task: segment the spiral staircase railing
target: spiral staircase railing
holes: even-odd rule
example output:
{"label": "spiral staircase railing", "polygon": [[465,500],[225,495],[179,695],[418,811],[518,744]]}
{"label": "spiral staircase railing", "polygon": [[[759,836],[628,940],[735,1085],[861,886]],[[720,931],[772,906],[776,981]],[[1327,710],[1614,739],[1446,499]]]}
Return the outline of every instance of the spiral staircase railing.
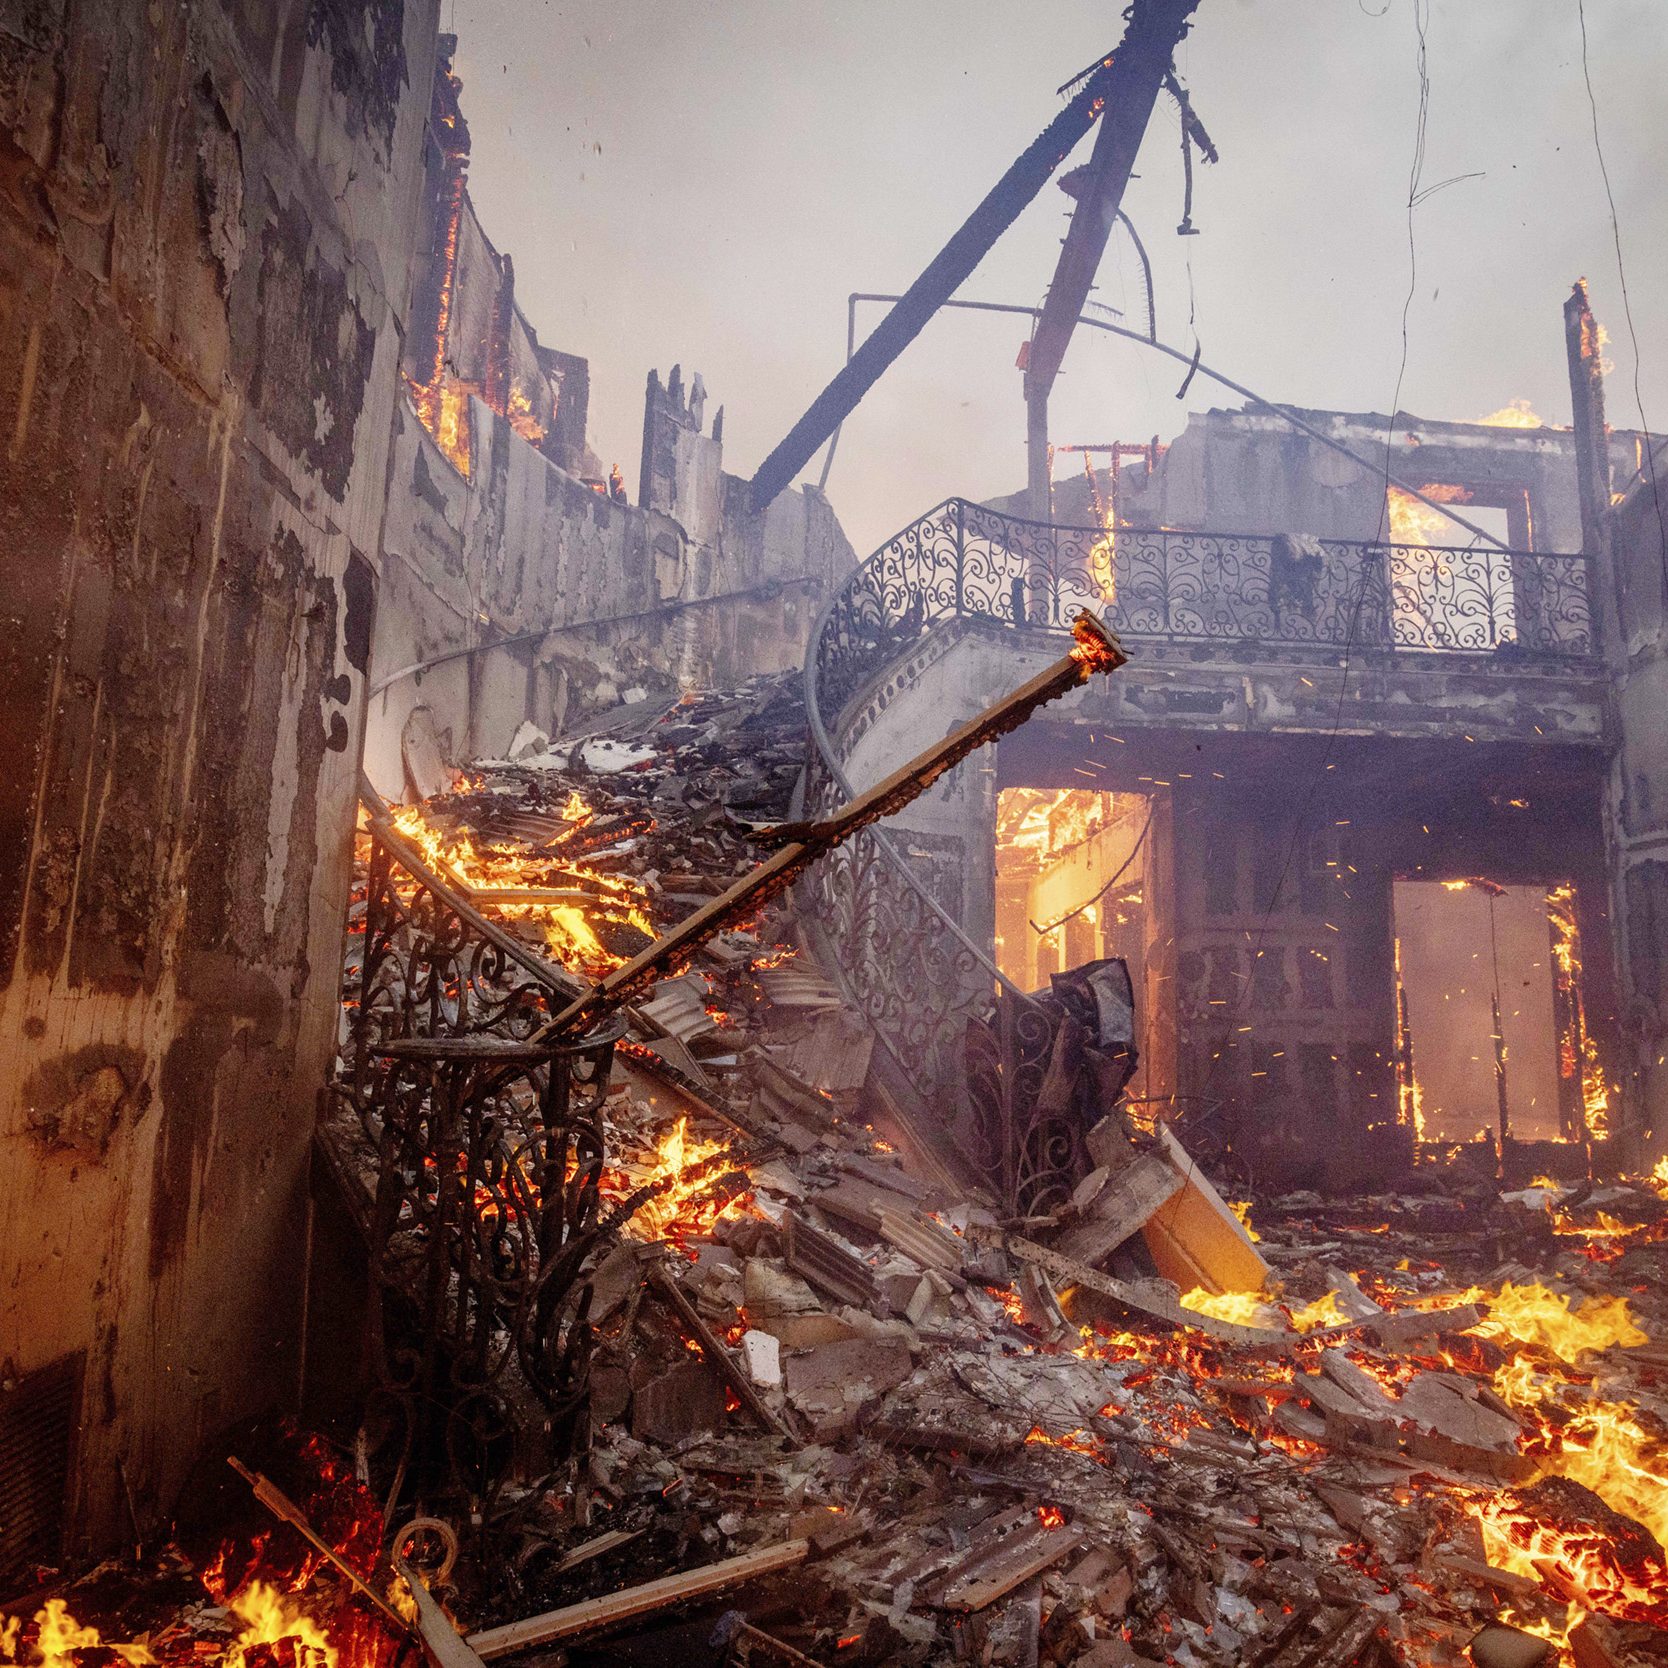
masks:
{"label": "spiral staircase railing", "polygon": [[[1285,650],[1394,651],[1482,656],[1512,668],[1587,662],[1596,650],[1585,556],[1292,537],[1055,525],[1019,518],[953,498],[912,522],[855,569],[825,605],[812,628],[804,674],[810,746],[801,796],[803,815],[821,815],[853,796],[840,740],[860,695],[884,703],[886,676],[935,632],[961,621],[1064,634],[1081,606],[1098,611],[1126,644],[1143,641]],[[800,884],[810,940],[876,1031],[883,1084],[907,1112],[931,1118],[961,1087],[961,1043],[969,1018],[988,1019],[998,990],[1020,994],[922,882],[883,827],[872,827],[824,860]]]}

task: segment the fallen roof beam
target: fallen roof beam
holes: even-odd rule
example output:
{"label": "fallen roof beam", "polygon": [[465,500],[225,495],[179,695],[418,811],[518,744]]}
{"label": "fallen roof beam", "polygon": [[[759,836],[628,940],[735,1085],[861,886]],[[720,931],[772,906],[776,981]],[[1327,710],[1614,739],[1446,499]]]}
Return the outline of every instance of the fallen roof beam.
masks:
{"label": "fallen roof beam", "polygon": [[1030,203],[1095,120],[1106,100],[1114,61],[1109,59],[1097,67],[1067,104],[1022,153],[816,399],[802,417],[760,465],[751,482],[751,502],[760,511],[789,486],[800,470],[974,269],[996,240]]}

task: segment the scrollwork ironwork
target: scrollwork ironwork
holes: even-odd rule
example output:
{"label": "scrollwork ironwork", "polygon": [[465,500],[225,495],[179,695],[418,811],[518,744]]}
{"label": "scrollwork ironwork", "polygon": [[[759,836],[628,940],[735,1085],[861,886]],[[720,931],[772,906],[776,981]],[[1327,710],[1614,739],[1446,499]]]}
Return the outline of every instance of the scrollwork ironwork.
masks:
{"label": "scrollwork ironwork", "polygon": [[399,1479],[477,1497],[504,1473],[505,1443],[524,1451],[530,1427],[546,1459],[572,1444],[583,1432],[591,1346],[589,1264],[604,1235],[600,1188],[605,1152],[603,1109],[616,1033],[609,1030],[563,1045],[532,1036],[573,993],[572,980],[496,927],[373,821],[362,908],[355,924],[360,947],[344,1057],[344,1090],[356,1113],[376,1175],[367,1226],[375,1300],[367,1343],[383,1406],[396,1410]]}
{"label": "scrollwork ironwork", "polygon": [[[852,796],[835,733],[862,696],[872,707],[886,699],[885,680],[935,629],[961,618],[1017,628],[1064,632],[1080,606],[1099,612],[1123,640],[1486,656],[1511,663],[1584,661],[1595,653],[1586,557],[1245,534],[1050,525],[952,498],[910,524],[860,565],[830,599],[814,627],[805,668],[811,746],[801,798],[806,815],[823,813]],[[988,1101],[1004,1050],[991,1027],[997,991],[1017,997],[987,955],[927,893],[882,827],[866,830],[804,877],[801,896],[832,953],[848,994],[869,1018],[901,1081],[916,1086],[918,1109],[951,1118],[964,1148],[989,1154],[1002,1144],[1006,1192],[1036,1194],[1059,1157],[1046,1131],[1017,1132]]]}

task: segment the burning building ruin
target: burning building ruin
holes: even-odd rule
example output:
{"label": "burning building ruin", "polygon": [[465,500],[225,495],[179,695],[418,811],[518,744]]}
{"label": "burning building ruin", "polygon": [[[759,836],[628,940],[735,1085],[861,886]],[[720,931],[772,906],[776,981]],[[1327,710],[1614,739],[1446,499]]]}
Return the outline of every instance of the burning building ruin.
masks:
{"label": "burning building ruin", "polygon": [[[30,559],[4,566],[11,772],[1,821],[0,1662],[28,1668],[396,1668],[646,1661],[1325,1668],[1643,1668],[1668,1640],[1668,1236],[1660,442],[1605,422],[1601,334],[1580,284],[1564,313],[1574,425],[1552,427],[1518,401],[1475,422],[1247,404],[1194,414],[1174,440],[1049,446],[1047,401],[1155,100],[1174,100],[1188,169],[1217,155],[1173,63],[1193,4],[1137,0],[1122,44],[1064,87],[1059,112],[750,480],[724,472],[724,420],[697,373],[648,371],[636,496],[592,447],[586,358],[544,345],[470,188],[466,96],[435,0],[136,7],[110,0],[0,20],[11,159],[0,222],[13,429],[0,489]],[[791,479],[1073,147],[1092,132],[1057,270],[1022,361],[1031,465],[1023,494],[932,507],[859,562],[825,494]]]}

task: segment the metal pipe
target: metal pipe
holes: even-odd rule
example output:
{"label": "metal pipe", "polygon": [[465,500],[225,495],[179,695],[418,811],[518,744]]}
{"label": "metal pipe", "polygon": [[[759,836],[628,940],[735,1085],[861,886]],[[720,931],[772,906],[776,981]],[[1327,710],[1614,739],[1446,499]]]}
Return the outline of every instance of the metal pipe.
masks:
{"label": "metal pipe", "polygon": [[[1281,419],[1319,443],[1348,458],[1433,509],[1496,549],[1509,553],[1511,548],[1495,535],[1467,520],[1450,506],[1427,497],[1423,491],[1394,474],[1383,464],[1374,462],[1295,415],[1290,409],[1269,401],[1188,353],[1126,327],[1087,314],[1080,316],[1079,323],[1157,350],[1244,398],[1255,407]],[[979,303],[966,302],[953,304],[980,310],[1035,317],[1038,309],[1017,304]],[[888,296],[863,294],[854,299],[891,300]]]}

